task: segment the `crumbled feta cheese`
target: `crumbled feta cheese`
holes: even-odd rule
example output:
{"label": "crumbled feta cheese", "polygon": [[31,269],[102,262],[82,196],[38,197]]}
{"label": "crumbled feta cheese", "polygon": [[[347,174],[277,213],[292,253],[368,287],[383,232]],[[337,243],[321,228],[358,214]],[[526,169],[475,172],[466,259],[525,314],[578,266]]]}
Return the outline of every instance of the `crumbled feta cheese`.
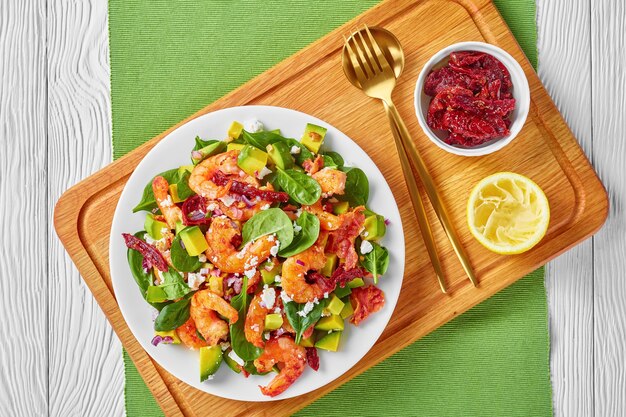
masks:
{"label": "crumbled feta cheese", "polygon": [[277,307],[275,307],[274,312],[275,314],[279,314],[281,313],[281,309],[278,305]]}
{"label": "crumbled feta cheese", "polygon": [[256,268],[252,268],[247,270],[246,271],[245,269],[244,274],[248,279],[252,279],[256,273]]}
{"label": "crumbled feta cheese", "polygon": [[269,332],[265,332],[263,335],[263,336],[265,340],[269,340],[270,336],[270,333]]}
{"label": "crumbled feta cheese", "polygon": [[302,213],[302,209],[300,208],[298,208],[295,213],[296,217],[299,218]]}
{"label": "crumbled feta cheese", "polygon": [[231,359],[237,363],[238,365],[243,366],[245,363],[235,352],[234,350],[231,350],[228,355]]}
{"label": "crumbled feta cheese", "polygon": [[266,210],[270,208],[270,204],[268,203],[269,204],[265,204],[259,209],[263,210]]}
{"label": "crumbled feta cheese", "polygon": [[144,236],[144,240],[147,241],[145,242],[151,245],[153,245],[158,241],[153,240],[150,235],[146,233]]}
{"label": "crumbled feta cheese", "polygon": [[325,300],[326,299],[329,297],[329,293],[327,292],[325,292],[323,296],[324,296]]}
{"label": "crumbled feta cheese", "polygon": [[293,145],[290,150],[290,152],[293,156],[294,155],[300,154],[301,150],[299,146]]}
{"label": "crumbled feta cheese", "polygon": [[208,275],[210,271],[209,270],[208,268],[201,268],[199,273],[204,275]]}
{"label": "crumbled feta cheese", "polygon": [[302,227],[300,226],[295,222],[294,221],[293,226],[294,231],[297,235],[302,229]]}
{"label": "crumbled feta cheese", "polygon": [[191,289],[196,290],[199,288],[200,284],[204,282],[206,277],[199,273],[188,273],[187,278],[187,284]]}
{"label": "crumbled feta cheese", "polygon": [[363,237],[365,237],[369,236],[369,232],[368,231],[364,231],[366,232],[363,232]]}
{"label": "crumbled feta cheese", "polygon": [[204,263],[207,261],[206,255],[203,253],[202,253],[198,255],[198,261]]}
{"label": "crumbled feta cheese", "polygon": [[161,230],[161,234],[164,235],[168,234],[170,231],[171,230],[165,227],[164,226]]}
{"label": "crumbled feta cheese", "polygon": [[231,346],[229,342],[221,342],[220,345],[222,351],[224,351],[226,350]]}
{"label": "crumbled feta cheese", "polygon": [[275,303],[276,297],[276,293],[274,288],[272,287],[268,287],[268,285],[265,285],[263,290],[261,294],[261,301],[264,306],[268,309],[269,309],[273,308]]}
{"label": "crumbled feta cheese", "polygon": [[271,257],[272,256],[277,256],[280,244],[281,243],[277,240],[276,239],[276,243],[270,250]]}
{"label": "crumbled feta cheese", "polygon": [[303,309],[303,310],[297,312],[298,315],[302,317],[306,317],[312,310],[314,307],[314,302],[310,302],[310,301],[306,303]]}
{"label": "crumbled feta cheese", "polygon": [[244,122],[244,129],[249,132],[251,133],[255,133],[263,130],[264,126],[262,122],[261,122],[257,119],[251,119]]}
{"label": "crumbled feta cheese", "polygon": [[163,284],[164,281],[161,270],[155,269],[156,271],[155,285],[159,285]]}
{"label": "crumbled feta cheese", "polygon": [[360,252],[364,255],[371,252],[373,249],[373,245],[368,241],[364,240],[361,243],[360,248]]}
{"label": "crumbled feta cheese", "polygon": [[280,295],[282,300],[283,300],[283,303],[287,303],[292,301],[292,300],[291,296],[290,298],[286,291],[281,291]]}
{"label": "crumbled feta cheese", "polygon": [[275,241],[276,237],[276,235],[274,234],[270,235],[269,235],[267,239],[267,240],[271,242]]}
{"label": "crumbled feta cheese", "polygon": [[168,194],[167,198],[162,201],[161,202],[161,206],[166,207],[172,207],[174,204],[170,196]]}
{"label": "crumbled feta cheese", "polygon": [[280,275],[276,275],[275,278],[275,282],[277,283],[281,283],[282,278],[281,277]]}
{"label": "crumbled feta cheese", "polygon": [[272,171],[266,167],[263,167],[261,171],[257,174],[257,178],[260,179],[262,179],[267,175],[271,174],[274,171]]}
{"label": "crumbled feta cheese", "polygon": [[232,197],[233,196],[227,195],[224,196],[219,199],[223,202],[225,206],[230,207],[235,201],[236,200]]}

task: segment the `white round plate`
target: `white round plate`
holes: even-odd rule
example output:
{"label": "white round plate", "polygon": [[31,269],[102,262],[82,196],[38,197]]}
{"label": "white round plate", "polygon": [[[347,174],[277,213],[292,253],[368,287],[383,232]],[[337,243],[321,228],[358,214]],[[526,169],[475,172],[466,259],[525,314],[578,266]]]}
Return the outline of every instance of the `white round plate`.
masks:
{"label": "white round plate", "polygon": [[[334,127],[312,116],[289,109],[267,106],[245,106],[224,109],[201,116],[176,129],[155,146],[138,165],[123,190],[114,215],[110,239],[110,268],[115,295],[124,318],[133,334],[148,354],[170,373],[191,386],[211,394],[230,399],[246,401],[267,401],[284,399],[304,394],[321,387],[338,378],[356,364],[369,350],[380,336],[389,321],[400,293],[404,269],[404,238],[400,215],[392,193],[383,176],[374,163],[356,143]],[[385,293],[386,302],[383,309],[367,318],[360,326],[346,325],[339,351],[333,352],[318,350],[320,358],[320,369],[316,372],[307,367],[303,375],[281,395],[271,398],[261,394],[258,386],[267,384],[276,374],[244,377],[231,371],[226,365],[222,366],[212,380],[201,383],[199,379],[199,354],[180,345],[152,345],[154,309],[144,301],[131,274],[126,257],[127,250],[121,234],[143,230],[145,212],[132,213],[132,209],[140,200],[144,187],[155,175],[171,168],[190,164],[190,154],[196,136],[206,139],[223,139],[232,121],[244,122],[255,118],[260,120],[267,130],[280,129],[283,136],[300,138],[307,122],[328,127],[325,143],[326,148],[339,152],[346,159],[346,165],[360,167],[370,180],[370,195],[368,207],[389,219],[390,224],[382,243],[390,252],[389,271],[379,280],[379,286]]]}

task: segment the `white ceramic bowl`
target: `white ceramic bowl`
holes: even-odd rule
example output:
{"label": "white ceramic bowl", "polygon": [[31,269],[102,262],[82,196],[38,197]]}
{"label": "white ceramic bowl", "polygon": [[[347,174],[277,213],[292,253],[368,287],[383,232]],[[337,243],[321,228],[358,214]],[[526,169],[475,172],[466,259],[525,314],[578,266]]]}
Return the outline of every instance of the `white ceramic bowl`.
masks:
{"label": "white ceramic bowl", "polygon": [[[426,63],[419,76],[415,87],[414,98],[415,109],[420,126],[431,141],[439,147],[451,153],[464,156],[480,156],[492,153],[503,148],[511,142],[521,130],[526,120],[530,104],[530,95],[528,82],[523,70],[520,65],[512,56],[502,49],[490,44],[479,42],[461,42],[449,46],[441,50]],[[431,129],[427,124],[426,119],[429,105],[432,97],[425,94],[423,89],[426,78],[433,69],[439,68],[447,64],[450,53],[457,51],[476,51],[488,53],[498,59],[509,71],[513,85],[512,94],[516,101],[515,108],[510,117],[512,122],[509,135],[499,139],[495,139],[475,147],[466,148],[445,143],[443,139],[449,135],[447,131]]]}

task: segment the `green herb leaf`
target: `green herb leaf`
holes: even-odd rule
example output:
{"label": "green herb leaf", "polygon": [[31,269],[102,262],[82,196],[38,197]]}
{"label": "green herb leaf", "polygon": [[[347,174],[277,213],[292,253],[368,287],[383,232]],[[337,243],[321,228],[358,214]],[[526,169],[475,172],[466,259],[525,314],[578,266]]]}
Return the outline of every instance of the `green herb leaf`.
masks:
{"label": "green herb leaf", "polygon": [[344,195],[337,195],[336,197],[341,200],[349,202],[351,206],[366,205],[369,197],[369,182],[367,177],[361,169],[353,167],[343,167],[342,171],[346,172],[347,176],[346,181]]}
{"label": "green herb leaf", "polygon": [[[143,255],[139,252],[133,249],[127,249],[127,258],[131,272],[131,273],[139,288],[142,296],[147,301],[153,306],[159,310],[163,308],[165,304],[158,302],[151,302],[147,300],[147,291],[149,287],[153,285],[153,275],[152,270],[145,271],[142,264],[143,260]],[[139,231],[133,235],[143,240],[146,233],[145,231]]]}
{"label": "green herb leaf", "polygon": [[306,315],[303,318],[298,312],[303,311],[306,304],[299,304],[292,301],[284,304],[284,309],[288,320],[296,332],[295,343],[299,343],[303,334],[309,327],[317,322],[321,318],[322,312],[328,303],[328,299],[323,299],[319,301],[319,303],[314,305],[313,309]]}
{"label": "green herb leaf", "polygon": [[242,132],[244,141],[248,144],[253,146],[266,152],[267,145],[277,142],[286,140],[285,138],[278,134],[274,132],[270,131],[263,131],[252,133],[245,131]]}
{"label": "green herb leaf", "polygon": [[174,330],[184,324],[189,319],[190,313],[190,303],[193,293],[189,293],[179,301],[167,305],[161,310],[154,323],[154,329],[157,331],[167,331]]}
{"label": "green herb leaf", "polygon": [[296,224],[301,227],[300,232],[294,235],[294,238],[290,245],[279,251],[279,255],[286,258],[293,256],[304,251],[314,244],[319,235],[320,225],[319,219],[314,215],[304,210],[296,221]]}
{"label": "green herb leaf", "polygon": [[193,272],[199,269],[202,265],[197,256],[190,257],[186,249],[184,249],[181,243],[180,233],[178,233],[174,239],[172,243],[170,251],[172,263],[173,267],[182,272]]}
{"label": "green herb leaf", "polygon": [[180,273],[174,269],[170,267],[167,271],[161,273],[163,283],[158,286],[158,287],[162,288],[168,300],[174,300],[182,297],[191,291],[191,290],[184,280]]}
{"label": "green herb leaf", "polygon": [[242,234],[242,245],[266,235],[275,233],[279,241],[281,247],[286,247],[292,242],[294,235],[292,222],[283,210],[279,208],[271,208],[257,213],[244,224]]}
{"label": "green herb leaf", "polygon": [[245,361],[252,361],[260,356],[263,350],[253,345],[246,339],[244,330],[245,320],[249,304],[247,292],[248,280],[244,275],[242,288],[240,293],[231,299],[231,304],[238,312],[239,318],[236,323],[230,325],[230,340],[232,348],[239,357]]}
{"label": "green herb leaf", "polygon": [[280,185],[281,189],[289,195],[291,199],[303,205],[312,205],[321,197],[321,187],[317,181],[304,173],[293,169],[283,170],[277,167],[277,173],[276,182]]}
{"label": "green herb leaf", "polygon": [[386,273],[389,263],[389,254],[387,249],[381,246],[374,242],[370,242],[374,248],[369,253],[365,254],[361,263],[362,266],[373,275],[374,283],[378,283],[378,277]]}
{"label": "green herb leaf", "polygon": [[[189,187],[188,182],[190,175],[189,171],[180,172],[177,168],[162,172],[157,176],[162,176],[167,180],[169,184],[176,184],[179,197],[184,200],[195,194]],[[158,208],[153,192],[152,187],[153,177],[145,187],[142,196],[141,200],[135,208],[133,208],[133,213],[140,211],[152,211]]]}

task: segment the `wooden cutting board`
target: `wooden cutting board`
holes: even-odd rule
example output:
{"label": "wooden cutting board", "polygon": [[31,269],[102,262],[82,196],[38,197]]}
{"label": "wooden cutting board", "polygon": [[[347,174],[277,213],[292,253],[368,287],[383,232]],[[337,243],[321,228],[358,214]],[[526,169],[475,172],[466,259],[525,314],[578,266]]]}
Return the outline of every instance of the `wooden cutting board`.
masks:
{"label": "wooden cutting board", "polygon": [[[221,99],[213,103],[67,191],[57,203],[54,216],[57,233],[164,412],[169,416],[234,415],[289,415],[499,291],[591,235],[604,224],[608,209],[607,195],[587,159],[496,9],[489,0],[423,0],[389,0],[365,13]],[[119,310],[111,285],[108,254],[109,233],[114,210],[123,187],[136,166],[153,146],[176,127],[200,115],[222,108],[247,104],[267,104],[300,110],[325,120],[350,136],[371,156],[386,177],[398,202],[406,235],[406,271],[401,295],[391,321],[375,346],[354,368],[332,383],[306,395],[276,402],[250,403],[222,399],[197,390],[174,378],[149,357],[132,335]],[[419,72],[427,60],[443,47],[460,41],[484,41],[500,46],[520,62],[529,80],[532,101],[528,119],[518,138],[502,151],[481,158],[467,158],[449,154],[432,144],[421,131],[413,109],[413,90]],[[479,288],[474,288],[465,276],[432,210],[428,207],[450,292],[448,296],[440,292],[414,217],[388,124],[380,103],[368,98],[348,83],[342,72],[340,54],[343,43],[342,35],[363,24],[384,26],[399,38],[406,52],[406,66],[395,92],[394,99],[441,193],[480,282]],[[535,180],[545,191],[550,203],[552,217],[547,235],[539,245],[523,255],[501,256],[488,251],[472,238],[466,225],[465,206],[471,189],[482,177],[503,170],[518,172]]]}

